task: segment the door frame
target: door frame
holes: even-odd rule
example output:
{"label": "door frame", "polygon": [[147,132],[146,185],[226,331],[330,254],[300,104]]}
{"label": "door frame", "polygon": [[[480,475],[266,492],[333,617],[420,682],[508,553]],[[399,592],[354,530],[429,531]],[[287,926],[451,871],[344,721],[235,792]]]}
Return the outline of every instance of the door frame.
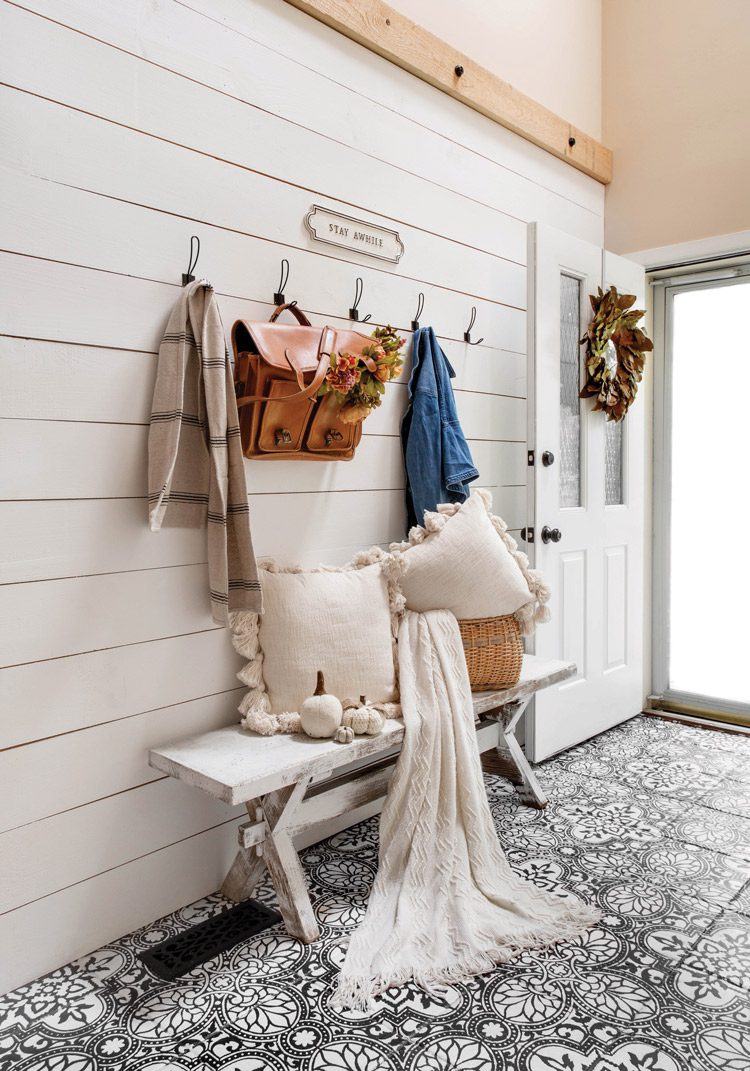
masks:
{"label": "door frame", "polygon": [[721,719],[722,715],[729,715],[747,724],[750,713],[750,704],[704,696],[669,687],[671,560],[671,513],[673,362],[673,301],[675,294],[746,282],[750,272],[750,255],[739,255],[730,258],[712,259],[697,265],[674,266],[649,272],[647,278],[653,295],[654,376],[653,439],[653,508],[652,551],[652,694],[649,699],[666,710]]}

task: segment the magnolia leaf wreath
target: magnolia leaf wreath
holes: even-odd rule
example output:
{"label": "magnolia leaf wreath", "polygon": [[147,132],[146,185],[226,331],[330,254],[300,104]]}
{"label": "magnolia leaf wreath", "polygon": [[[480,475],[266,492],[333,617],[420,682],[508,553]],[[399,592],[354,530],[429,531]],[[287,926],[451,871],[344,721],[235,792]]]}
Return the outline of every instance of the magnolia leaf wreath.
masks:
{"label": "magnolia leaf wreath", "polygon": [[621,295],[613,285],[605,294],[600,287],[597,295],[589,295],[594,315],[581,342],[586,345],[586,360],[587,380],[579,396],[583,398],[595,395],[594,411],[605,411],[607,420],[617,422],[623,419],[634,399],[643,373],[645,353],[653,349],[653,343],[637,325],[645,311],[631,308],[637,299],[632,295]]}

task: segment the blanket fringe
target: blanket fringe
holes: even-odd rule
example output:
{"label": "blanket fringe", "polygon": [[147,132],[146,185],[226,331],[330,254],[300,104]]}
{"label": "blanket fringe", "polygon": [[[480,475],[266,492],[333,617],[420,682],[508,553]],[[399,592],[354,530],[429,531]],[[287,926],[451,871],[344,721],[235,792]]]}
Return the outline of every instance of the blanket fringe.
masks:
{"label": "blanket fringe", "polygon": [[338,987],[330,1002],[334,1009],[365,1012],[373,1009],[375,998],[390,988],[410,983],[429,993],[437,995],[448,986],[467,982],[475,976],[491,972],[500,964],[511,962],[527,951],[549,952],[555,945],[578,937],[600,921],[602,912],[589,905],[581,904],[566,917],[559,919],[549,925],[519,934],[515,934],[512,942],[495,945],[494,949],[480,952],[448,964],[422,971],[409,966],[373,977],[358,975],[341,976]]}

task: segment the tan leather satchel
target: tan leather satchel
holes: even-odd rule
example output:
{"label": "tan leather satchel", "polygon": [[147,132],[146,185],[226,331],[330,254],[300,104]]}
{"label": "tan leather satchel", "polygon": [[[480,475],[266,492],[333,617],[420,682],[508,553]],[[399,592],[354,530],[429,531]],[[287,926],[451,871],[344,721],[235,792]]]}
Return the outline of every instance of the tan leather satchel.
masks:
{"label": "tan leather satchel", "polygon": [[[351,460],[362,435],[362,422],[348,423],[340,419],[342,398],[331,391],[318,398],[318,392],[328,370],[332,353],[350,353],[361,358],[372,371],[376,366],[370,358],[363,356],[363,348],[373,343],[371,338],[355,331],[313,327],[303,312],[294,304],[282,304],[275,309],[269,322],[236,321],[231,332],[235,362],[234,375],[242,443],[245,456],[258,459],[333,460]],[[297,324],[282,324],[275,322],[286,309],[296,317]]]}

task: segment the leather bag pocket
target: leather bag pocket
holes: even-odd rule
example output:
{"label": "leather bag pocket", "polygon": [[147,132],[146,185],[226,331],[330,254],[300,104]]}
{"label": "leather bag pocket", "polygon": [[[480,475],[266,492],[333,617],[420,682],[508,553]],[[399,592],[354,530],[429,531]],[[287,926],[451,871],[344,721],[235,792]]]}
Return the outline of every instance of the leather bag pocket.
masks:
{"label": "leather bag pocket", "polygon": [[354,449],[361,434],[361,424],[346,424],[340,420],[341,400],[331,391],[320,399],[307,436],[307,449],[315,453],[326,454],[340,454]]}
{"label": "leather bag pocket", "polygon": [[304,399],[291,402],[284,400],[300,391],[296,381],[290,380],[273,379],[269,384],[268,400],[262,403],[263,409],[258,437],[258,450],[265,453],[292,453],[300,450],[311,414],[315,406],[315,399]]}

